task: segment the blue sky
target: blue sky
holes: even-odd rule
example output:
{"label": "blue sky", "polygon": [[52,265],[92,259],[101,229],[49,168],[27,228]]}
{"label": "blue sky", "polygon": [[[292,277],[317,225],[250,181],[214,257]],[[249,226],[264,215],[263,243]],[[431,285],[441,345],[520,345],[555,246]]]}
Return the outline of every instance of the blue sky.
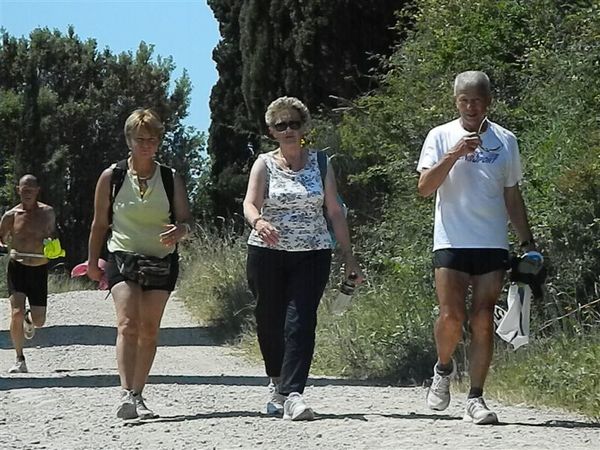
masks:
{"label": "blue sky", "polygon": [[109,48],[114,53],[131,50],[135,51],[142,40],[155,46],[154,55],[172,56],[176,68],[172,76],[177,79],[186,68],[193,84],[190,112],[185,123],[207,132],[210,122],[210,113],[208,103],[211,89],[218,77],[212,57],[212,51],[219,39],[218,24],[205,0],[122,0],[118,1],[84,0],[62,1],[0,0],[0,26],[13,36],[26,36],[36,27],[56,28],[65,33],[69,25],[74,25],[76,34],[83,40],[90,38],[96,39],[99,49]]}

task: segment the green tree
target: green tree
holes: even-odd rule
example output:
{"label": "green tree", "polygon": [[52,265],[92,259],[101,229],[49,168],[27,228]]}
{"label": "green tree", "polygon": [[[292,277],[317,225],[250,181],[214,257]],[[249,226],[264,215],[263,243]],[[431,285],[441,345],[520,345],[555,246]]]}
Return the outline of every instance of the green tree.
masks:
{"label": "green tree", "polygon": [[[42,186],[42,199],[55,207],[69,264],[81,261],[86,255],[86,238],[93,216],[93,195],[97,178],[104,168],[127,155],[122,126],[126,118],[136,107],[154,107],[164,121],[167,132],[159,154],[161,161],[173,165],[190,184],[193,174],[199,171],[198,160],[205,139],[192,128],[182,126],[182,121],[187,115],[191,84],[185,71],[170,92],[170,79],[174,66],[172,58],[153,57],[153,47],[142,42],[135,53],[127,52],[115,55],[108,49],[98,51],[95,40],[80,41],[71,26],[64,35],[57,30],[34,29],[27,38],[16,38],[3,31],[0,52],[0,90],[2,97],[0,104],[0,153],[5,161],[12,161],[2,167],[4,179],[13,183],[25,172],[35,173]],[[14,192],[12,188],[3,190],[2,206],[6,207],[15,202]]]}
{"label": "green tree", "polygon": [[240,210],[240,201],[245,188],[248,166],[254,154],[260,151],[261,137],[265,133],[264,112],[268,104],[278,96],[289,95],[300,97],[314,113],[337,104],[330,96],[350,98],[367,91],[377,85],[370,71],[379,65],[379,60],[371,56],[389,54],[396,34],[392,28],[396,21],[394,12],[409,2],[396,0],[382,0],[374,7],[372,1],[330,0],[309,0],[301,2],[294,0],[271,0],[267,2],[255,0],[208,0],[220,24],[222,39],[214,53],[220,78],[211,95],[212,122],[208,149],[213,159],[214,188],[218,214],[227,215]]}

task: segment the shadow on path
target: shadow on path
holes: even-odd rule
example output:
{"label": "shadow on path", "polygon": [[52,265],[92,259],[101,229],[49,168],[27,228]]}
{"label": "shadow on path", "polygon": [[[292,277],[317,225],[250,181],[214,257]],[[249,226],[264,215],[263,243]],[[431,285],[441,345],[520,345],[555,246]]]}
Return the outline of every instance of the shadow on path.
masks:
{"label": "shadow on path", "polygon": [[278,419],[274,416],[256,411],[233,411],[221,412],[215,411],[217,412],[205,413],[200,413],[188,415],[163,416],[155,419],[143,420],[139,419],[135,419],[131,421],[126,421],[122,424],[125,426],[136,426],[155,423],[164,423],[183,422],[195,420],[200,420],[226,418],[239,418],[243,417],[250,418]]}
{"label": "shadow on path", "polygon": [[[36,330],[36,335],[27,345],[33,347],[45,347],[79,345],[103,345],[114,346],[116,339],[116,328],[111,326],[87,325],[61,325],[47,327]],[[161,328],[159,335],[159,346],[197,346],[220,345],[224,341],[218,341],[211,327],[182,327],[180,328]],[[13,349],[9,331],[3,329],[0,333],[0,349]]]}
{"label": "shadow on path", "polygon": [[[0,391],[28,388],[65,388],[112,387],[121,385],[117,374],[101,374],[87,375],[75,374],[77,370],[58,369],[56,373],[65,373],[61,376],[37,376],[33,373],[13,376],[0,376]],[[226,375],[220,376],[184,375],[150,375],[148,384],[214,385],[245,386],[267,386],[267,376],[232,376]],[[307,385],[312,386],[357,386],[382,387],[386,386],[363,380],[319,378],[309,378]]]}
{"label": "shadow on path", "polygon": [[[124,422],[124,426],[136,426],[160,422],[165,423],[224,418],[241,418],[239,417],[274,419],[279,420],[282,418],[255,411],[215,411],[215,412],[184,415],[168,416],[147,420],[136,420]],[[369,422],[369,417],[376,417],[407,420],[433,420],[462,421],[462,417],[436,414],[418,414],[414,413],[404,414],[388,414],[372,412],[366,413],[322,414],[315,412],[315,422],[321,420],[356,420],[365,422]],[[600,428],[600,423],[593,423],[573,421],[555,420],[551,420],[539,423],[523,423],[519,422],[509,423],[501,423],[494,426],[502,426],[509,425],[550,428],[562,428],[571,429],[575,428],[584,429],[596,429]]]}
{"label": "shadow on path", "polygon": [[579,428],[600,429],[600,423],[596,422],[585,422],[566,420],[550,420],[538,423],[524,422],[501,422],[493,426],[515,426],[536,427],[559,428],[574,429]]}

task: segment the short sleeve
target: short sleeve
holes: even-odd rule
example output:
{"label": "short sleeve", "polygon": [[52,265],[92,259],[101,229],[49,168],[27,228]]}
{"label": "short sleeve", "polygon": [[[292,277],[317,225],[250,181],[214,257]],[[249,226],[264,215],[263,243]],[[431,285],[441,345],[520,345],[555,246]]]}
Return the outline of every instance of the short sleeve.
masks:
{"label": "short sleeve", "polygon": [[419,172],[432,167],[438,162],[440,157],[439,154],[440,152],[438,142],[437,134],[434,129],[429,132],[424,142],[416,170]]}
{"label": "short sleeve", "polygon": [[505,181],[505,187],[512,187],[518,184],[522,178],[522,168],[518,145],[516,138],[512,135],[506,137],[510,159],[508,164],[507,173]]}

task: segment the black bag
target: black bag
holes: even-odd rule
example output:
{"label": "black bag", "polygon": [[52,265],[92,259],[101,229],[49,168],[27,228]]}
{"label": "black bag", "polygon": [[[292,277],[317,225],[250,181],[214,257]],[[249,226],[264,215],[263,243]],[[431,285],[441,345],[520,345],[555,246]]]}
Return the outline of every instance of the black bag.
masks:
{"label": "black bag", "polygon": [[163,286],[167,284],[171,273],[171,267],[172,255],[168,255],[163,258],[148,256],[135,253],[125,252],[114,252],[115,263],[119,272],[128,280],[136,282],[141,286]]}

